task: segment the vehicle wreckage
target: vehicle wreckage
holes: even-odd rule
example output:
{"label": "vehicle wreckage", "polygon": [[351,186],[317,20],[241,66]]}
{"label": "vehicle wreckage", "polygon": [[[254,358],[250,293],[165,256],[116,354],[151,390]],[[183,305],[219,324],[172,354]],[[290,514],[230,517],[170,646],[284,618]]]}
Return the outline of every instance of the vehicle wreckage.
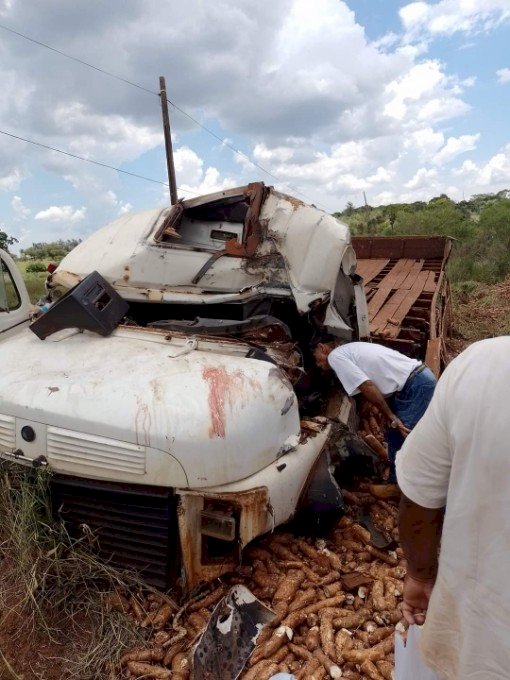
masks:
{"label": "vehicle wreckage", "polygon": [[[357,436],[356,403],[314,365],[311,348],[326,334],[345,340],[369,339],[374,308],[380,311],[396,291],[382,283],[404,256],[426,269],[420,243],[400,248],[397,258],[383,256],[364,268],[372,277],[367,297],[379,300],[370,312],[349,229],[332,216],[258,182],[164,207],[125,215],[90,236],[63,259],[48,283],[53,293],[92,281],[83,300],[66,293],[46,314],[50,330],[38,336],[24,328],[1,343],[2,371],[0,378],[0,457],[28,466],[45,465],[51,470],[54,511],[78,530],[85,527],[97,536],[101,553],[116,564],[138,568],[149,582],[164,588],[178,580],[185,591],[234,568],[248,542],[305,511],[339,512],[343,500],[334,476],[353,453],[371,457],[370,449]],[[427,298],[415,297],[397,332],[378,338],[389,344],[399,343],[422,358],[437,334],[439,308],[446,295],[441,275],[447,255],[444,241],[436,246],[434,278],[423,278],[422,293],[428,280]],[[122,323],[105,338],[93,322],[80,324],[84,308],[102,314],[114,309],[120,299]],[[417,328],[406,328],[406,317],[418,318]]]}

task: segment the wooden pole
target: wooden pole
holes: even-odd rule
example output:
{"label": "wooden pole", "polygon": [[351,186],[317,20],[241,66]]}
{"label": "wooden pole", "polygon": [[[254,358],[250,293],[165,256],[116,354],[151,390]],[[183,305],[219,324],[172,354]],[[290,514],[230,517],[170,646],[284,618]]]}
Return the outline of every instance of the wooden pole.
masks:
{"label": "wooden pole", "polygon": [[170,199],[171,205],[175,205],[178,201],[173,153],[167,97],[166,90],[166,83],[164,77],[160,77],[160,94],[164,132],[165,144],[167,167],[170,191]]}

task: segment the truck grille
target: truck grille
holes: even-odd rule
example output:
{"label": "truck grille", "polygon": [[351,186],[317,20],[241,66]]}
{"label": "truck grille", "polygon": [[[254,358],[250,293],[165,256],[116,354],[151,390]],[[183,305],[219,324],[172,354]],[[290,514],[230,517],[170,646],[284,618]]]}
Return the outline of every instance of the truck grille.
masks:
{"label": "truck grille", "polygon": [[136,475],[144,475],[146,467],[145,452],[144,447],[103,437],[91,435],[50,426],[47,430],[47,449],[50,462],[70,463],[84,468],[88,471],[97,470],[113,470],[117,472],[124,472]]}
{"label": "truck grille", "polygon": [[137,570],[148,584],[167,589],[175,578],[179,562],[179,539],[175,496],[170,489],[132,486],[55,476],[52,481],[52,498],[54,511],[67,523],[71,534],[77,538],[90,530],[97,540],[98,552],[101,557],[115,566]]}
{"label": "truck grille", "polygon": [[16,440],[15,435],[15,420],[13,417],[0,414],[0,451],[7,451],[11,452],[15,447]]}

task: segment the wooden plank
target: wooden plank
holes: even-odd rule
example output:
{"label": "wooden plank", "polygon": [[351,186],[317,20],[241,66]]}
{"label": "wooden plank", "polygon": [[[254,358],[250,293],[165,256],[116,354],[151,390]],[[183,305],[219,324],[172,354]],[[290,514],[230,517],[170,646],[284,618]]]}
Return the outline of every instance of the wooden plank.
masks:
{"label": "wooden plank", "polygon": [[414,284],[422,270],[424,260],[420,260],[415,262],[411,268],[409,273],[403,281],[399,287],[399,288],[403,289],[410,290]]}
{"label": "wooden plank", "polygon": [[404,279],[408,273],[407,269],[412,266],[413,261],[404,259],[398,261],[392,269],[382,280],[377,287],[377,291],[368,304],[369,321],[372,321],[384,304],[387,298],[393,290],[398,288],[398,284],[402,277],[402,275],[405,271]]}
{"label": "wooden plank", "polygon": [[371,323],[376,316],[379,311],[392,291],[392,286],[383,287],[379,286],[375,294],[368,303],[368,308],[369,322]]}
{"label": "wooden plank", "polygon": [[[400,302],[396,309],[392,309],[392,315],[388,314],[387,318],[391,318],[399,324],[391,324],[387,323],[381,327],[381,325],[378,326],[378,332],[384,332],[390,338],[395,338],[398,334],[402,323],[405,318],[422,292],[425,284],[428,278],[428,272],[420,272],[416,280],[411,289],[406,291],[402,290],[405,294],[404,298]],[[385,305],[381,311],[381,315],[385,311],[388,305]]]}
{"label": "wooden plank", "polygon": [[432,271],[428,271],[428,278],[426,283],[423,289],[423,292],[431,293],[435,293],[436,289],[436,273]]}
{"label": "wooden plank", "polygon": [[376,258],[378,259],[358,260],[356,272],[358,274],[363,278],[365,285],[369,283],[380,273],[389,262],[391,260]]}
{"label": "wooden plank", "polygon": [[397,310],[409,293],[409,291],[399,289],[388,299],[374,318],[370,323],[370,329],[372,333],[380,333],[387,325],[389,318],[393,318]]}
{"label": "wooden plank", "polygon": [[[403,283],[407,279],[408,275],[412,272],[414,267],[416,267],[416,261],[411,259],[402,259],[402,267],[398,274],[394,276],[393,281],[393,285],[395,289],[401,288]],[[388,277],[385,277],[384,281]],[[421,264],[420,269],[421,271]]]}
{"label": "wooden plank", "polygon": [[427,347],[425,359],[425,363],[429,366],[434,373],[437,379],[439,378],[441,365],[441,338],[433,338],[427,343]]}

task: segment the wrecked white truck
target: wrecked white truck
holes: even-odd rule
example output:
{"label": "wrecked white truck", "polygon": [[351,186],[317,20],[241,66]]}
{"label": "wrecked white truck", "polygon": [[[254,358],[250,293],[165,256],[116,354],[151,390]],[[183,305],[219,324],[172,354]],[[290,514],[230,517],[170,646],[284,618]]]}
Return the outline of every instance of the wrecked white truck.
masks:
{"label": "wrecked white truck", "polygon": [[[330,215],[258,183],[178,203],[173,206],[124,215],[87,239],[61,261],[51,284],[69,290],[96,270],[129,306],[122,322],[107,338],[83,328],[72,309],[58,318],[53,332],[43,342],[27,328],[1,343],[0,408],[0,456],[25,465],[45,465],[51,469],[54,509],[73,526],[94,532],[102,554],[117,564],[138,568],[149,582],[164,588],[177,578],[186,590],[232,569],[246,543],[294,517],[300,509],[337,510],[342,499],[332,473],[346,446],[359,446],[348,434],[357,419],[353,402],[336,389],[328,392],[328,379],[314,368],[310,347],[326,332],[345,339],[369,339],[368,314],[362,279],[358,275],[349,229]],[[99,292],[94,303],[99,309],[110,301]]]}

